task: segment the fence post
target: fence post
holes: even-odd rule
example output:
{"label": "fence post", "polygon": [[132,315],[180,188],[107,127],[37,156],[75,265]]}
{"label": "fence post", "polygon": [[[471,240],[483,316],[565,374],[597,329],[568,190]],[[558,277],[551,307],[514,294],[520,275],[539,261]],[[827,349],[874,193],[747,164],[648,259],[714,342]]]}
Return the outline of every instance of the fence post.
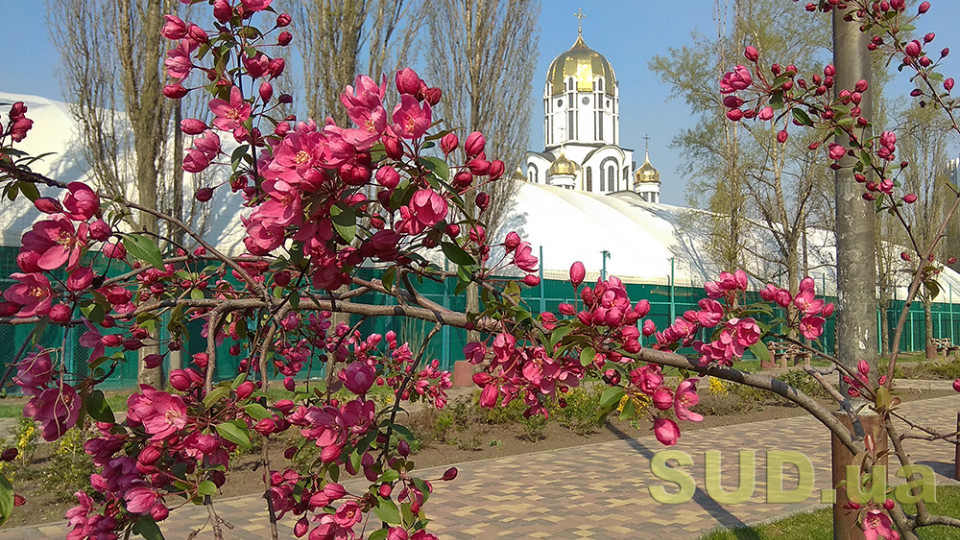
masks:
{"label": "fence post", "polygon": [[949,315],[950,333],[951,343],[955,343],[954,336],[954,322],[953,315],[952,292],[952,282],[949,286],[949,311],[950,317]]}
{"label": "fence post", "polygon": [[671,257],[670,261],[671,265],[670,282],[670,318],[668,325],[673,323],[676,318],[675,284],[675,257]]}
{"label": "fence post", "polygon": [[[450,326],[444,325],[441,331],[442,337],[442,358],[445,369],[451,369],[450,346]],[[443,277],[443,288],[442,307],[449,309],[449,299],[448,280],[446,276]],[[448,272],[448,262],[446,258],[444,260],[444,271]]]}
{"label": "fence post", "polygon": [[544,259],[543,248],[542,244],[539,248],[540,263],[539,267],[540,287],[540,309],[541,313],[546,312],[545,290],[544,271]]}

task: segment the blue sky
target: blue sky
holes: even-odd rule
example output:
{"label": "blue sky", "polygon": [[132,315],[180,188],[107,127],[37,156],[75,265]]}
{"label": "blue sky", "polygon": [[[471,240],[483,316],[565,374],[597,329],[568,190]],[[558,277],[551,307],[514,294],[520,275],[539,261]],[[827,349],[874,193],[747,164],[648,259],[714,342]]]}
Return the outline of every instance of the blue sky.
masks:
{"label": "blue sky", "polygon": [[[650,135],[650,160],[661,172],[663,203],[684,204],[686,180],[677,169],[679,150],[670,147],[671,140],[683,129],[694,125],[682,99],[670,99],[670,88],[646,67],[652,57],[691,42],[691,33],[697,31],[709,35],[715,32],[712,17],[714,0],[674,0],[667,2],[648,0],[611,0],[587,2],[580,0],[544,0],[541,18],[540,53],[527,114],[532,118],[530,144],[532,150],[543,150],[541,93],[546,70],[553,58],[569,48],[576,38],[577,20],[573,15],[580,7],[587,16],[583,21],[583,34],[587,45],[605,55],[614,67],[620,85],[621,105],[621,144],[636,151],[636,159],[642,162],[645,133]],[[45,22],[45,2],[41,0],[0,0],[0,43],[3,53],[0,57],[0,91],[36,95],[53,99],[64,99],[56,73],[59,58],[50,42]],[[920,32],[938,32],[937,48],[953,45],[956,52],[944,71],[948,75],[960,75],[960,39],[945,35],[960,22],[960,2],[953,0],[938,0],[921,24]]]}

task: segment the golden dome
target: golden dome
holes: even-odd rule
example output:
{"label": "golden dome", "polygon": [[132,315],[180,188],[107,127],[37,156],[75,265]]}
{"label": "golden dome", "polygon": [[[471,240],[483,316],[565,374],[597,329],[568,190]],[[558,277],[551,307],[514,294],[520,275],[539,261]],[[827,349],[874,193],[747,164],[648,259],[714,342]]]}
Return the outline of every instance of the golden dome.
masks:
{"label": "golden dome", "polygon": [[635,173],[635,184],[650,183],[659,183],[660,179],[660,172],[654,167],[653,167],[649,160],[648,154],[645,153],[645,162]]}
{"label": "golden dome", "polygon": [[603,91],[610,96],[614,95],[615,83],[614,69],[604,56],[586,46],[580,34],[576,41],[571,48],[554,59],[547,71],[547,80],[552,86],[552,94],[556,95],[565,93],[565,81],[570,77],[574,77],[577,82],[577,90],[581,92],[594,92],[594,80],[598,77],[603,77]]}
{"label": "golden dome", "polygon": [[579,165],[565,157],[562,152],[553,163],[549,169],[547,175],[550,176],[560,175],[575,176],[578,169],[579,169]]}

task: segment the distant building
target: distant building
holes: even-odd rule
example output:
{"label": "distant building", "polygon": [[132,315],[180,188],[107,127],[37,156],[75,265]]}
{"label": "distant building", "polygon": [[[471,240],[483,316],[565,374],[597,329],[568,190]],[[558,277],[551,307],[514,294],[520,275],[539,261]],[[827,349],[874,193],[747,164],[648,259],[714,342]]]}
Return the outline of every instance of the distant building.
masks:
{"label": "distant building", "polygon": [[602,194],[629,191],[637,193],[644,202],[660,203],[660,172],[650,163],[647,151],[643,165],[632,174],[636,166],[633,160],[633,150],[620,146],[620,120],[619,89],[613,67],[603,55],[591,49],[584,43],[581,26],[576,40],[571,48],[554,59],[547,71],[543,97],[544,113],[544,151],[527,153],[525,157],[526,179],[530,183],[551,185],[571,190]]}

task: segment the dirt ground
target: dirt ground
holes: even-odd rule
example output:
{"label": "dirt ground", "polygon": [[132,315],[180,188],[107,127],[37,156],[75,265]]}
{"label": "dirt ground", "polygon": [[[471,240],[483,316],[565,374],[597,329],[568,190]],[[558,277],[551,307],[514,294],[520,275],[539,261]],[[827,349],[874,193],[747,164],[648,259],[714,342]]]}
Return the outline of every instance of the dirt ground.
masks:
{"label": "dirt ground", "polygon": [[[536,442],[530,441],[523,425],[515,423],[470,425],[445,442],[435,441],[417,450],[413,456],[418,468],[431,467],[602,442],[624,438],[632,438],[650,435],[650,421],[642,421],[633,424],[615,419],[612,414],[605,425],[584,436],[556,422],[548,422],[540,434],[543,438]],[[18,508],[3,528],[63,520],[65,511],[75,504],[75,499],[68,491],[53,497],[48,489],[41,489],[42,481],[30,475],[49,464],[50,445],[41,445],[32,459],[31,470],[13,479],[15,490],[26,498],[26,505]],[[748,408],[724,407],[722,403],[711,403],[707,400],[701,404],[705,417],[701,423],[680,422],[681,430],[692,430],[757,421],[783,418],[804,414],[804,410],[772,400],[751,404]],[[230,472],[222,493],[229,497],[263,492],[262,480],[263,468],[259,466],[259,452],[245,454]],[[924,391],[898,394],[906,401],[916,399],[937,397],[953,393]],[[280,468],[285,461],[282,455],[284,448],[280,443],[271,446],[272,468]]]}

